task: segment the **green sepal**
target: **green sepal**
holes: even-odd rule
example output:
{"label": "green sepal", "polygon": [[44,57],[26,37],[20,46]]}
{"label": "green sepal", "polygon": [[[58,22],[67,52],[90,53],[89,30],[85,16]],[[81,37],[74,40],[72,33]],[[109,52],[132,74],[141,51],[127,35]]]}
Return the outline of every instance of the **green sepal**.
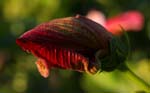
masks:
{"label": "green sepal", "polygon": [[100,63],[100,67],[102,71],[112,71],[117,68],[118,68],[119,65],[125,61],[128,56],[129,52],[129,45],[128,38],[126,34],[126,33],[124,34],[125,38],[118,37],[116,36],[112,37],[112,38],[109,43],[109,52],[108,54],[104,56],[105,53],[101,51],[103,51],[104,50],[99,50],[96,54],[96,60]]}

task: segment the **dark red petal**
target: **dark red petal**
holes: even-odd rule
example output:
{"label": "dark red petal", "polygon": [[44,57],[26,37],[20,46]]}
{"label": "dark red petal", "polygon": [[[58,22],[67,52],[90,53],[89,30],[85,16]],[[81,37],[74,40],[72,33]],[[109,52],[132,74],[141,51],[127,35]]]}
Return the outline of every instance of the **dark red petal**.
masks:
{"label": "dark red petal", "polygon": [[25,33],[16,41],[18,45],[19,45],[25,50],[27,50],[34,54],[37,57],[46,61],[49,68],[53,67],[57,67],[67,69],[71,69],[79,71],[85,71],[89,73],[96,73],[98,69],[96,65],[95,58],[95,53],[97,50],[104,49],[107,51],[109,51],[108,47],[109,43],[109,39],[110,40],[112,36],[110,33],[106,32],[104,28],[98,24],[84,17],[80,16],[75,16],[77,17],[71,17],[67,18],[57,19],[47,23],[42,24],[31,30]]}
{"label": "dark red petal", "polygon": [[85,27],[89,29],[89,31],[93,33],[92,35],[94,35],[98,41],[97,43],[99,44],[99,47],[104,48],[108,48],[108,43],[111,38],[112,38],[112,34],[109,33],[109,31],[108,33],[106,29],[99,24],[95,22],[91,21],[93,20],[88,19],[85,17],[78,15],[80,16],[76,16],[77,19],[78,17],[78,19],[81,23],[85,24]]}

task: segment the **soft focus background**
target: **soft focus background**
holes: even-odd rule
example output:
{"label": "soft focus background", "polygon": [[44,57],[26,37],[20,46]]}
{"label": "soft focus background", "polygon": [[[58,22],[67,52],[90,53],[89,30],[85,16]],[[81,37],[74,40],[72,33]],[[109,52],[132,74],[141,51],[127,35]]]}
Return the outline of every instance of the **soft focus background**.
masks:
{"label": "soft focus background", "polygon": [[127,32],[129,36],[131,45],[131,54],[129,58],[126,62],[129,66],[133,72],[134,72],[141,78],[146,82],[150,84],[150,0],[90,0],[0,0],[0,93],[135,93],[133,92],[140,93],[145,93],[143,87],[134,80],[131,79],[129,75],[124,72],[117,70],[109,73],[103,72],[99,74],[93,75],[89,75],[85,73],[81,73],[72,71],[57,69],[53,69],[49,78],[46,79],[41,76],[38,72],[35,64],[36,58],[31,55],[26,53],[21,50],[19,46],[16,45],[15,40],[18,37],[23,33],[28,30],[43,22],[45,22],[53,19],[62,17],[73,16],[77,14],[86,15],[90,10],[95,9],[103,12],[107,19],[108,18],[117,15],[117,14],[131,10],[136,10],[142,13],[144,16],[145,21],[143,23],[143,28],[139,31],[136,32],[130,31]]}

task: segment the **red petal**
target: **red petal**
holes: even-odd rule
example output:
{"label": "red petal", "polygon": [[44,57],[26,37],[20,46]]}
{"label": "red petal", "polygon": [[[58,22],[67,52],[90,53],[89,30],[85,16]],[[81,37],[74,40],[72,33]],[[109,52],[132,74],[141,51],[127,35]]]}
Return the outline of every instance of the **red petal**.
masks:
{"label": "red petal", "polygon": [[92,21],[84,17],[80,16],[75,16],[77,17],[72,17],[60,19],[57,19],[47,23],[42,24],[31,30],[25,33],[16,41],[18,45],[19,45],[25,50],[27,50],[39,58],[45,60],[49,68],[53,67],[57,67],[65,69],[71,69],[79,71],[85,71],[89,73],[96,73],[98,69],[96,65],[92,64],[96,64],[94,59],[95,55],[95,52],[99,49],[106,49],[106,51],[109,51],[108,46],[110,38],[111,40],[112,35],[106,31],[103,27]]}

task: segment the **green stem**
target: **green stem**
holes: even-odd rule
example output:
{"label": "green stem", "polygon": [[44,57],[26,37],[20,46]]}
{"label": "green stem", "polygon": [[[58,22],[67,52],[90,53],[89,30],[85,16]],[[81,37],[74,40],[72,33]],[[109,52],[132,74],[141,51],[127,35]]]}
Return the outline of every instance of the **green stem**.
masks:
{"label": "green stem", "polygon": [[127,76],[133,81],[141,87],[146,91],[150,91],[150,85],[138,76],[132,71],[127,67],[129,66],[126,66],[127,71],[126,72]]}

